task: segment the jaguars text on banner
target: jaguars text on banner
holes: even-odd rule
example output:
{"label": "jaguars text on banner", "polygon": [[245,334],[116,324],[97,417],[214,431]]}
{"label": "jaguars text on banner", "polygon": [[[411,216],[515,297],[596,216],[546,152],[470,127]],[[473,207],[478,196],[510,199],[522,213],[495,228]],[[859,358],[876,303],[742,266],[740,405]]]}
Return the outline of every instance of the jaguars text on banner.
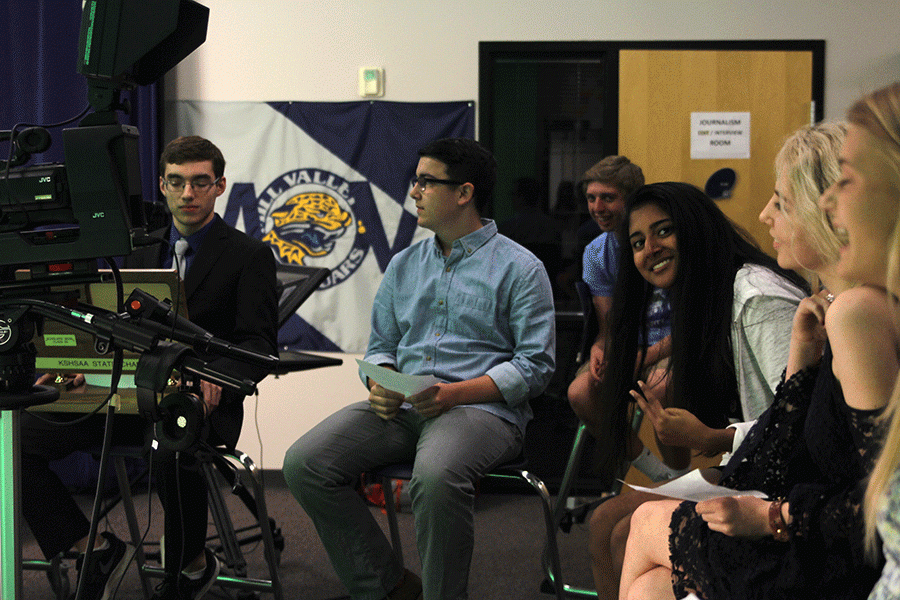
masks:
{"label": "jaguars text on banner", "polygon": [[415,205],[409,195],[409,183],[418,161],[417,150],[435,138],[474,136],[474,105],[470,102],[414,103],[375,101],[345,102],[235,102],[173,101],[174,131],[166,132],[167,140],[178,135],[199,135],[212,140],[225,155],[228,191],[217,200],[216,210],[226,222],[271,245],[278,260],[285,264],[327,267],[333,272],[279,332],[279,345],[295,349],[364,353],[369,337],[371,305],[387,264],[394,254],[431,233],[416,227]]}

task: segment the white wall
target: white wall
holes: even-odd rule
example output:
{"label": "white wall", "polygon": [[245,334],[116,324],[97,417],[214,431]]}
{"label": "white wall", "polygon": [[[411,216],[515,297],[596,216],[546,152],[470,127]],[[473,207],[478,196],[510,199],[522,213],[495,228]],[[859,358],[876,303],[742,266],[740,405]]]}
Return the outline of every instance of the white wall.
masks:
{"label": "white wall", "polygon": [[[199,0],[211,8],[207,42],[173,70],[166,79],[168,98],[222,101],[348,101],[357,99],[357,70],[363,66],[382,66],[386,72],[386,101],[478,100],[478,42],[487,41],[826,39],[825,118],[839,118],[858,95],[900,78],[900,3],[896,0],[786,0],[776,3],[741,0],[644,0],[638,3],[608,0],[566,0],[554,3],[535,0],[378,0]],[[339,406],[365,397],[351,356],[345,356],[345,365],[266,380],[261,384],[258,417],[265,468],[280,468],[285,449],[303,432]],[[248,399],[244,433],[239,446],[258,460],[260,456],[253,399]]]}
{"label": "white wall", "polygon": [[826,118],[837,118],[860,93],[900,77],[900,3],[895,0],[783,0],[777,3],[742,0],[645,0],[638,2],[603,0],[568,0],[553,3],[539,0],[269,0],[199,0],[211,8],[207,42],[169,74],[172,99],[345,101],[357,99],[357,73],[360,66],[380,66],[386,68],[386,100],[407,101],[475,100],[478,96],[478,41],[826,39]]}

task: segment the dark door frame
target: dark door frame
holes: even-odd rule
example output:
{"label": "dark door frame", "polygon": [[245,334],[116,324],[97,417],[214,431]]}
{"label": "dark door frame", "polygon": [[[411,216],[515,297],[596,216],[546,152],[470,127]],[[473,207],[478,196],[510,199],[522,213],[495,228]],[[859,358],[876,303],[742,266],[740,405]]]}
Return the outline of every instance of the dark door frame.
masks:
{"label": "dark door frame", "polygon": [[[501,58],[565,59],[570,60],[582,57],[594,60],[617,57],[620,50],[648,49],[669,50],[728,50],[761,51],[808,51],[812,53],[812,92],[814,104],[814,117],[817,122],[824,118],[824,82],[825,40],[736,40],[732,41],[574,41],[530,42],[526,41],[508,42],[479,42],[479,82],[478,121],[479,141],[489,149],[493,151],[494,108],[493,104],[494,80],[494,63]],[[604,142],[612,153],[617,153],[618,133],[618,102],[607,102],[604,108]],[[607,87],[610,98],[618,98],[619,78],[618,60],[608,60]]]}

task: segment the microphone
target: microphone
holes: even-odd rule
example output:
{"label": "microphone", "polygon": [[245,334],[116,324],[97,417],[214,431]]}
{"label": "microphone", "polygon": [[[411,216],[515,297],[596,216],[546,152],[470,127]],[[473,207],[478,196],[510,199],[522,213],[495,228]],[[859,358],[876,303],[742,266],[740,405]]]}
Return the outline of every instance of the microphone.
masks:
{"label": "microphone", "polygon": [[271,370],[278,365],[278,357],[262,354],[239,347],[219,338],[185,318],[177,314],[170,302],[157,300],[154,296],[136,288],[130,295],[125,304],[126,311],[139,323],[149,326],[155,326],[156,331],[163,334],[171,334],[177,340],[191,345],[207,353],[223,355]]}
{"label": "microphone", "polygon": [[7,168],[15,167],[26,163],[32,155],[46,151],[52,145],[52,139],[48,129],[41,127],[27,127],[20,132],[6,131],[0,132],[0,141],[11,140],[11,160],[7,161],[0,161],[0,166]]}
{"label": "microphone", "polygon": [[18,133],[15,138],[15,145],[23,152],[29,154],[37,154],[45,151],[52,145],[52,139],[48,130],[42,127],[29,127]]}

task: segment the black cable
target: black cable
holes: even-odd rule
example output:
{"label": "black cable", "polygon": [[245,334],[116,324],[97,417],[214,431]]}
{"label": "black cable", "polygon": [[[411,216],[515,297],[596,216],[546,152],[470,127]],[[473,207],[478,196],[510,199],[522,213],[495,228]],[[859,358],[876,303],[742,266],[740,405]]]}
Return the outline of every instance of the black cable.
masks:
{"label": "black cable", "polygon": [[110,269],[116,288],[117,312],[121,314],[121,313],[125,312],[124,301],[124,288],[120,270],[115,260],[111,257],[105,257],[104,259]]}
{"label": "black cable", "polygon": [[17,127],[43,127],[49,129],[51,129],[67,125],[80,119],[92,108],[89,102],[82,111],[78,115],[60,122],[47,125],[24,123],[17,124]]}
{"label": "black cable", "polygon": [[[176,581],[180,580],[181,574],[185,561],[184,555],[186,547],[184,519],[181,488],[181,451],[176,451],[175,458],[175,471],[176,493],[176,499],[178,506],[178,512],[180,523],[180,532],[181,536],[180,543],[179,564],[175,565],[176,573]],[[180,596],[180,587],[177,587]]]}
{"label": "black cable", "polygon": [[[112,257],[106,257],[105,260],[110,268],[115,283],[116,291],[117,310],[120,314],[125,312],[124,305],[124,288],[120,270]],[[118,386],[124,366],[124,356],[123,352],[120,348],[116,348],[113,361],[110,385],[110,396],[114,395],[118,393]]]}
{"label": "black cable", "polygon": [[50,419],[41,415],[37,412],[30,409],[25,409],[28,414],[46,424],[57,427],[67,427],[80,424],[97,415],[109,402],[114,394],[110,394],[90,412],[86,413],[81,416],[71,420],[56,420]]}
{"label": "black cable", "polygon": [[[154,453],[151,451],[148,458],[147,483],[148,481],[148,496],[147,509],[148,521],[146,527],[134,552],[125,568],[125,572],[136,560],[138,551],[143,551],[143,546],[151,528],[153,512],[152,507],[152,487],[153,463]],[[115,600],[122,584],[125,578],[121,577],[111,596],[112,600]],[[143,588],[143,578],[139,576],[141,580],[141,585]]]}
{"label": "black cable", "polygon": [[[94,545],[96,538],[104,488],[106,483],[106,474],[108,470],[109,453],[111,449],[113,426],[116,407],[107,405],[107,410],[103,441],[100,456],[99,475],[90,522],[91,524],[88,537],[88,542],[76,591],[75,600],[79,600],[83,591],[84,581],[83,575],[88,571],[88,566],[94,550]],[[115,348],[110,386],[110,392],[103,404],[107,404],[109,399],[118,394],[117,389],[123,366],[124,354],[122,348]],[[123,289],[120,272],[111,257],[105,260],[110,265],[117,288],[117,303],[119,307],[124,305]]]}
{"label": "black cable", "polygon": [[84,584],[84,575],[88,570],[89,561],[92,558],[97,531],[97,524],[101,507],[102,496],[106,478],[109,451],[111,446],[113,417],[115,413],[113,407],[108,407],[106,418],[106,423],[100,457],[99,475],[90,522],[91,523],[86,550],[83,558],[82,569],[78,579],[75,600],[80,600]]}

